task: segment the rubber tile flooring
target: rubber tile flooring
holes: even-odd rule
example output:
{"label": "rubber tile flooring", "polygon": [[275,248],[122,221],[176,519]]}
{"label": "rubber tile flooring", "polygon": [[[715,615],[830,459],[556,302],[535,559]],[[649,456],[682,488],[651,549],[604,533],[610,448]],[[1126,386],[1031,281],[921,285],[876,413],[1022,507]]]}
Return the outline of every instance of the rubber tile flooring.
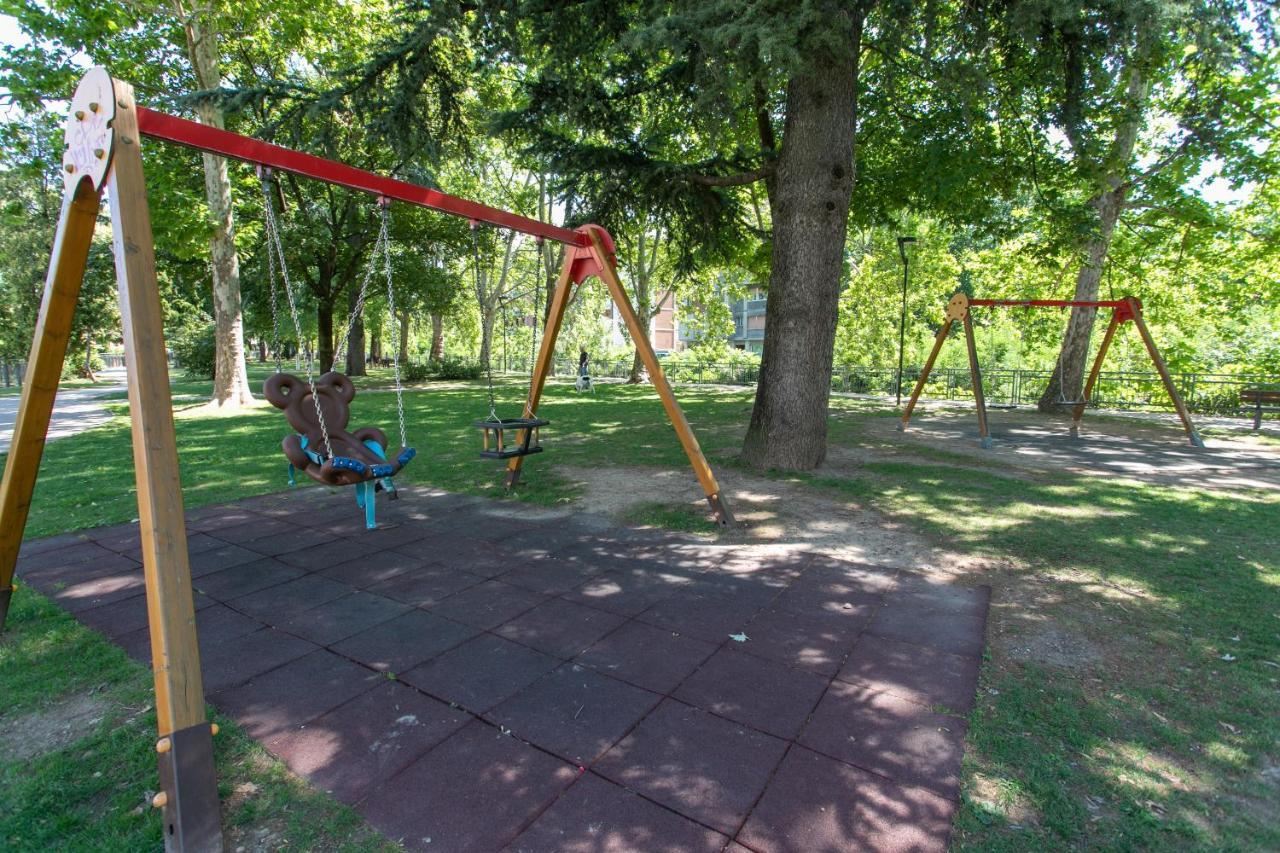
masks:
{"label": "rubber tile flooring", "polygon": [[[366,531],[349,493],[308,488],[188,512],[190,556],[206,696],[296,772],[360,811],[374,827],[410,849],[440,851],[732,851],[945,850],[957,805],[963,741],[983,647],[989,589],[934,584],[927,577],[788,549],[722,545],[679,534],[623,527],[597,516],[560,513],[413,487],[380,507],[380,528]],[[142,662],[150,658],[137,525],[122,525],[29,542],[23,546],[18,575]]]}

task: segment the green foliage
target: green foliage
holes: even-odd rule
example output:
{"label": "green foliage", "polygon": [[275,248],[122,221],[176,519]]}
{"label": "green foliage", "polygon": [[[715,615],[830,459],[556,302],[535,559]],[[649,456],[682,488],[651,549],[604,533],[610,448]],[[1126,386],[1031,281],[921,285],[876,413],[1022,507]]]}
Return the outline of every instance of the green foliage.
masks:
{"label": "green foliage", "polygon": [[171,336],[170,347],[174,355],[176,363],[189,377],[213,379],[215,371],[215,332],[213,322],[209,317],[193,318],[193,319]]}
{"label": "green foliage", "polygon": [[751,384],[757,380],[761,358],[758,354],[736,349],[723,344],[714,346],[708,345],[670,353],[662,359],[662,369],[672,382],[706,382],[732,384]]}
{"label": "green foliage", "polygon": [[480,379],[483,375],[483,367],[475,360],[459,356],[448,355],[437,361],[429,362],[432,378],[443,380],[473,380]]}

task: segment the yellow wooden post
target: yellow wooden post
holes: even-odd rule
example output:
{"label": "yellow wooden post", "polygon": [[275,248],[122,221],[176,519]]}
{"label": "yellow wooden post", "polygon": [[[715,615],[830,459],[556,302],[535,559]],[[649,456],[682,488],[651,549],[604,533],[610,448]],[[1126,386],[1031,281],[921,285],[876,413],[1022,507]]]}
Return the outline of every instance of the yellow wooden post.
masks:
{"label": "yellow wooden post", "polygon": [[[566,250],[563,264],[557,279],[530,385],[523,416],[527,419],[534,417],[550,370],[556,341],[563,322],[565,312],[569,303],[573,284],[572,273],[574,254],[572,250]],[[512,489],[518,484],[524,456],[514,456],[507,461],[506,489]]]}
{"label": "yellow wooden post", "polygon": [[68,344],[68,339],[99,208],[101,191],[92,180],[75,180],[64,195],[42,301],[32,343],[8,456],[0,486],[0,631],[3,627],[13,589],[12,581]]}
{"label": "yellow wooden post", "polygon": [[911,416],[939,354],[955,321],[964,319],[968,312],[968,297],[963,293],[956,293],[950,299],[946,309],[944,323],[935,336],[934,343],[923,370],[918,379],[902,415],[898,430],[904,432],[909,423]]}
{"label": "yellow wooden post", "polygon": [[1101,367],[1121,321],[1119,313],[1113,308],[1109,324],[1084,387],[1081,399],[1074,408],[1072,424],[1070,428],[1071,437],[1078,437],[1079,426],[1097,380],[1100,374]]}
{"label": "yellow wooden post", "polygon": [[1124,300],[1129,304],[1132,319],[1159,374],[1188,436],[1190,443],[1194,446],[1204,448],[1203,440],[1194,427],[1189,412],[1176,388],[1166,365],[1143,319],[1141,302],[1135,297],[1127,296]]}
{"label": "yellow wooden post", "polygon": [[980,446],[985,449],[991,447],[991,440],[989,434],[984,392],[970,312],[966,311],[962,319],[966,341],[973,393],[979,428]]}
{"label": "yellow wooden post", "polygon": [[107,180],[126,363],[143,562],[152,653],[158,732],[170,747],[159,756],[166,849],[221,851],[220,817],[212,752],[212,730],[206,719],[182,497],[159,292],[157,287],[153,241],[132,86],[115,80],[115,157]]}
{"label": "yellow wooden post", "polygon": [[[682,410],[677,402],[649,340],[649,336],[632,307],[617,273],[613,258],[596,228],[590,227],[583,230],[591,240],[589,251],[594,270],[605,284],[615,305],[623,318],[643,363],[719,524],[733,525],[733,516],[724,498],[719,485]],[[580,252],[568,251],[558,279],[524,412],[526,418],[534,417],[549,370],[556,340],[570,296],[575,260],[581,260]],[[509,488],[517,482],[523,457],[509,459],[507,483]]]}

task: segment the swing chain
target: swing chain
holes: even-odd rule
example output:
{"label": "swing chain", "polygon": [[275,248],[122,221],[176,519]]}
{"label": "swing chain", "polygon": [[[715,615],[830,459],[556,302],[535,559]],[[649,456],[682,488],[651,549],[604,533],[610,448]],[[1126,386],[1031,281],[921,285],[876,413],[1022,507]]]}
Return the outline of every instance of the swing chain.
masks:
{"label": "swing chain", "polygon": [[396,340],[392,348],[393,354],[393,368],[397,410],[401,448],[407,447],[407,439],[399,358],[399,344],[402,334],[402,322],[396,311],[393,287],[393,278],[389,242],[389,221],[390,199],[380,196],[379,203],[381,210],[381,225],[379,241],[383,249],[382,257],[386,282],[388,306],[396,331]]}
{"label": "swing chain", "polygon": [[[477,235],[479,224],[478,220],[472,219],[470,223],[471,238],[473,258],[473,283],[478,303],[482,311],[481,324],[482,340],[485,334],[483,317],[484,303],[484,293],[480,283],[480,254]],[[492,366],[492,341],[490,340],[485,352],[485,361],[490,421],[495,423],[499,420],[496,410],[496,406]]]}
{"label": "swing chain", "polygon": [[[271,169],[263,169],[260,177],[265,215],[265,229],[269,250],[275,251],[299,347],[304,339],[298,310],[286,263],[274,205],[269,186],[272,179]],[[330,459],[333,455],[328,430],[320,400],[316,390],[314,371],[314,355],[309,352],[307,362],[307,380],[324,443],[325,452]]]}
{"label": "swing chain", "polygon": [[380,230],[373,249],[359,289],[356,302],[349,314],[344,333],[334,353],[335,364],[341,361],[347,347],[356,322],[361,318],[368,292],[368,288],[377,269],[380,250],[386,249],[389,241],[387,205],[382,205]]}
{"label": "swing chain", "polygon": [[[277,374],[283,370],[280,352],[280,341],[278,307],[278,278],[273,248],[268,237],[267,265],[268,269],[270,305],[272,320],[272,339],[271,344]],[[260,181],[266,181],[265,174],[270,171],[267,167],[257,165],[256,171]]]}

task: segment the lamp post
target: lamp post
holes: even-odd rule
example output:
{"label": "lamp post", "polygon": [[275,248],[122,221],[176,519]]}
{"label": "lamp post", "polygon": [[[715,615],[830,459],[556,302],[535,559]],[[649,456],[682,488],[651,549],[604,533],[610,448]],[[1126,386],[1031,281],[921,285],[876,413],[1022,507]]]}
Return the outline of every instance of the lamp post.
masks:
{"label": "lamp post", "polygon": [[901,407],[903,367],[904,368],[905,318],[908,278],[908,258],[904,248],[907,243],[915,243],[917,238],[913,236],[898,236],[897,244],[903,268],[902,291],[900,315],[900,325],[898,363],[896,386],[896,406]]}

